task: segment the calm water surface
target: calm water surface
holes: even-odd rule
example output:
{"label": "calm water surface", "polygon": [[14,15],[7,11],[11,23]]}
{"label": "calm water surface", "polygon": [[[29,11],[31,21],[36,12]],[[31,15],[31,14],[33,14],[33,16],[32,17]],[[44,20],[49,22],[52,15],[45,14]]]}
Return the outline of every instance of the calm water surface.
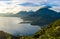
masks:
{"label": "calm water surface", "polygon": [[33,26],[29,24],[24,23],[26,24],[20,24],[18,23],[23,22],[23,20],[17,17],[0,17],[0,31],[2,31],[15,35],[31,35],[35,33],[39,30],[40,30],[40,27],[38,26]]}

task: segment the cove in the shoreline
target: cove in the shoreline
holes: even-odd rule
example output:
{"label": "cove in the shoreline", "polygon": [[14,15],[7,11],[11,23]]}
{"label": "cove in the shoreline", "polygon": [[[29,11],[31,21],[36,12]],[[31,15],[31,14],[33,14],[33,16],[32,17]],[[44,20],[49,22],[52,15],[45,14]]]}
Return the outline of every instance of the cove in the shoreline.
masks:
{"label": "cove in the shoreline", "polygon": [[0,30],[11,34],[14,35],[31,35],[35,33],[40,30],[40,27],[38,26],[30,25],[29,23],[27,24],[28,23],[24,24],[20,24],[18,23],[23,22],[23,20],[17,17],[0,17]]}

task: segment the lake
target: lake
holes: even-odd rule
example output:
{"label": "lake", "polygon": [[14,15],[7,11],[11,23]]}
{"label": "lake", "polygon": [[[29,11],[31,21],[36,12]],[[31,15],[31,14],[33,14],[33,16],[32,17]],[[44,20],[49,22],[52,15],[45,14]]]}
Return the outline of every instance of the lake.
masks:
{"label": "lake", "polygon": [[23,19],[22,19],[18,17],[0,17],[0,31],[3,31],[9,33],[13,35],[31,35],[35,33],[40,30],[40,27],[38,26],[30,25],[30,23],[20,24],[18,23],[23,22]]}

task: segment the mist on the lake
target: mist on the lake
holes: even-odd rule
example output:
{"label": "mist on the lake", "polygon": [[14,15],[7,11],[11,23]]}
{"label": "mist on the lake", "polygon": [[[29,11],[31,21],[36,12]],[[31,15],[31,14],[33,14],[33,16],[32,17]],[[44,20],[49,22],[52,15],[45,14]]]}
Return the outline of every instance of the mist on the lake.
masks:
{"label": "mist on the lake", "polygon": [[19,24],[19,23],[24,21],[23,20],[19,18],[15,17],[0,17],[0,31],[3,31],[9,33],[13,35],[31,35],[35,33],[40,30],[40,27],[38,26],[33,26],[28,23],[27,25],[27,23],[23,24]]}

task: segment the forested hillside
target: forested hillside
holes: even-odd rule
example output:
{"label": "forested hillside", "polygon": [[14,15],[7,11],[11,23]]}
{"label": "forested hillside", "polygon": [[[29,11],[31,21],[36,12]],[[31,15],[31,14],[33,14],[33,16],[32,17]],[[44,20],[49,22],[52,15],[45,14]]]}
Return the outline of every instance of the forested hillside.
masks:
{"label": "forested hillside", "polygon": [[48,26],[44,28],[43,28],[38,32],[31,36],[24,37],[23,39],[60,39],[60,19],[52,23]]}

